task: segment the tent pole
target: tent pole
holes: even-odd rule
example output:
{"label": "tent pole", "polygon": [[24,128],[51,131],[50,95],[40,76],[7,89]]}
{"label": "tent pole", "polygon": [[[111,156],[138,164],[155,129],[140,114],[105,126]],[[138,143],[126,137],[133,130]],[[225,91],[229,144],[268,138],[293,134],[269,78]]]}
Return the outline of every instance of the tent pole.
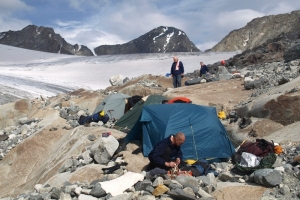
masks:
{"label": "tent pole", "polygon": [[189,126],[191,127],[193,139],[194,147],[196,154],[197,160],[199,160],[197,152],[195,140],[193,128],[192,124]]}

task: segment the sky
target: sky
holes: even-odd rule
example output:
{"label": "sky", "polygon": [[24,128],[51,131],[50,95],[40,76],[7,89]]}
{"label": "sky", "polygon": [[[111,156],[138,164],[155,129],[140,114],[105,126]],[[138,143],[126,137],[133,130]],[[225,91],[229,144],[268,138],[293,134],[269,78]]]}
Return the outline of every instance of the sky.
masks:
{"label": "sky", "polygon": [[268,15],[274,15],[288,13],[295,10],[300,10],[300,0],[0,0],[0,32],[12,30],[15,31],[20,30],[31,24],[38,26],[51,27],[54,31],[62,36],[68,43],[73,44],[85,45],[92,49],[101,45],[123,44],[135,39],[144,34],[160,26],[165,26],[174,27],[185,32],[191,41],[202,51],[211,48],[220,41],[233,30],[241,28],[253,19]]}

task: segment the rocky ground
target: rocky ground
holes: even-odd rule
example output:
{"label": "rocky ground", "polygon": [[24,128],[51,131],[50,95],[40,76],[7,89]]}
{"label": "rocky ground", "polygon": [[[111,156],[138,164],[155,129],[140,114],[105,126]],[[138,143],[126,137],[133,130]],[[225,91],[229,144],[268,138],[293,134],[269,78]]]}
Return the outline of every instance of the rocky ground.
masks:
{"label": "rocky ground", "polygon": [[[300,126],[299,111],[300,92],[299,61],[294,61],[289,63],[282,63],[278,62],[258,68],[250,67],[243,69],[236,73],[236,69],[232,68],[227,71],[219,69],[211,77],[213,81],[179,88],[173,90],[171,78],[157,76],[145,75],[133,79],[120,86],[113,86],[101,91],[91,91],[79,90],[54,97],[29,100],[20,100],[1,106],[0,121],[0,171],[1,175],[0,194],[1,199],[154,199],[289,199],[300,199],[299,171],[300,139],[298,131]],[[257,138],[262,138],[279,143],[284,148],[284,153],[278,155],[273,169],[263,169],[249,175],[242,175],[232,172],[233,165],[230,161],[219,163],[212,163],[211,167],[218,172],[218,177],[211,173],[199,177],[182,176],[172,179],[164,174],[155,176],[145,172],[148,159],[144,157],[140,151],[141,143],[131,143],[124,147],[121,142],[126,133],[115,129],[112,121],[104,125],[100,123],[92,123],[88,126],[79,126],[77,119],[82,114],[90,114],[99,102],[112,92],[118,92],[134,95],[162,94],[170,98],[180,96],[188,97],[196,104],[215,106],[219,112],[222,108],[227,112],[234,110],[238,111],[239,117],[249,117],[253,123],[242,129],[238,126],[241,119],[231,124],[229,119],[221,120],[235,146],[239,145],[244,139],[253,140]],[[107,188],[104,182],[111,181],[116,186],[118,180],[123,181],[119,188],[123,190],[119,193]],[[130,183],[125,182],[121,177],[129,179],[125,174],[135,176],[134,181]],[[186,75],[185,80],[197,78],[197,72]],[[111,135],[106,137],[108,131]],[[123,188],[124,184],[129,187]],[[285,81],[281,83],[283,77]]]}

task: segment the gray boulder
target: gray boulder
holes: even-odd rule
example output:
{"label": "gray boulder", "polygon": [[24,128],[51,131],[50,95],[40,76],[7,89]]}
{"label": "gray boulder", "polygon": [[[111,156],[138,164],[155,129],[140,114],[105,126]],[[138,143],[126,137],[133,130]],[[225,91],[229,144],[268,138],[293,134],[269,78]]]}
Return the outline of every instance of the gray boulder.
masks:
{"label": "gray boulder", "polygon": [[290,48],[285,52],[283,57],[286,62],[292,61],[293,60],[300,59],[300,44],[296,44],[298,45],[295,45]]}
{"label": "gray boulder", "polygon": [[91,152],[95,161],[99,164],[104,164],[108,163],[119,146],[119,142],[111,135],[107,137],[101,137],[96,143],[92,145],[91,150]]}
{"label": "gray boulder", "polygon": [[250,176],[251,180],[253,177],[253,179],[256,183],[270,187],[274,187],[282,183],[282,175],[279,171],[271,169],[259,169],[251,174]]}
{"label": "gray boulder", "polygon": [[176,177],[176,181],[181,184],[184,188],[187,187],[188,187],[192,188],[194,192],[197,192],[199,188],[199,180],[194,177],[182,175],[180,175]]}
{"label": "gray boulder", "polygon": [[177,199],[193,200],[197,199],[196,198],[196,197],[189,194],[184,191],[185,190],[179,189],[175,189],[177,190],[172,190],[168,193],[172,198]]}
{"label": "gray boulder", "polygon": [[259,80],[250,81],[252,82],[245,83],[244,88],[247,90],[261,88],[264,84],[268,82],[268,80],[266,79],[257,79]]}
{"label": "gray boulder", "polygon": [[99,198],[102,197],[106,196],[106,194],[105,190],[102,189],[101,184],[97,183],[93,188],[90,193],[91,196]]}
{"label": "gray boulder", "polygon": [[224,67],[226,66],[219,66],[218,69],[218,74],[217,76],[219,80],[228,80],[232,78],[232,74],[228,72],[228,70]]}

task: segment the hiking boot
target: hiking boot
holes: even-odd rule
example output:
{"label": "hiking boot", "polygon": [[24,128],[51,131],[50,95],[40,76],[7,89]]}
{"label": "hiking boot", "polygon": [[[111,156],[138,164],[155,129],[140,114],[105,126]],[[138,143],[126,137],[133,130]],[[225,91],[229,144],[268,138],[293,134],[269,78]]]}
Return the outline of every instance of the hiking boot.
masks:
{"label": "hiking boot", "polygon": [[239,125],[240,128],[242,129],[246,127],[252,123],[251,119],[250,118],[246,119],[247,118],[243,117]]}

